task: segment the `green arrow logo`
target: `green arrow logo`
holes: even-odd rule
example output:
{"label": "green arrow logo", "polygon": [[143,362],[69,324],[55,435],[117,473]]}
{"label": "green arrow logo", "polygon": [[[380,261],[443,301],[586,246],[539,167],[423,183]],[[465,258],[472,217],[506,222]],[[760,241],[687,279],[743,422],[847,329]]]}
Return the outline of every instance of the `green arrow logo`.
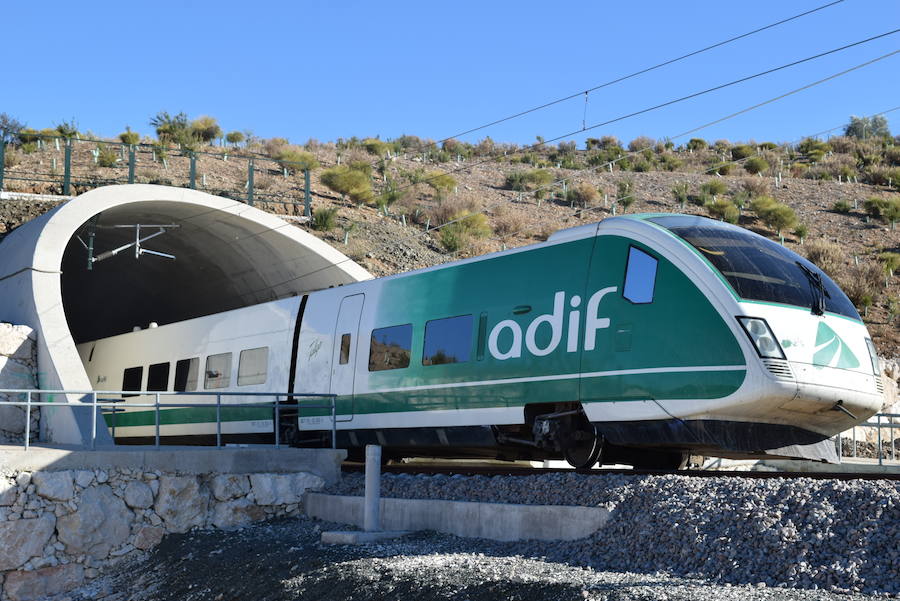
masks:
{"label": "green arrow logo", "polygon": [[818,327],[813,358],[813,365],[850,369],[859,367],[859,361],[846,344],[831,328],[824,323],[820,322]]}

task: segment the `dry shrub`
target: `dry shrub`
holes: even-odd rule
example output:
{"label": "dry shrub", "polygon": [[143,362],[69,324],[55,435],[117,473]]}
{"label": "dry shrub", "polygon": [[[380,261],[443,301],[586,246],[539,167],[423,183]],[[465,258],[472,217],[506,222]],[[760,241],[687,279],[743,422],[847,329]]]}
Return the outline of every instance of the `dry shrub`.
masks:
{"label": "dry shrub", "polygon": [[493,217],[494,231],[501,236],[506,236],[522,232],[526,226],[526,221],[520,212],[512,210],[507,207],[501,206],[494,212]]}
{"label": "dry shrub", "polygon": [[599,201],[600,197],[598,190],[594,186],[587,182],[579,182],[573,186],[568,192],[569,199],[578,205],[585,208],[592,207]]}
{"label": "dry shrub", "polygon": [[740,189],[746,192],[751,199],[768,195],[770,186],[768,180],[761,178],[745,178],[741,180]]}
{"label": "dry shrub", "polygon": [[262,149],[265,154],[271,157],[276,156],[281,149],[289,145],[288,139],[275,137],[267,140],[262,145]]}
{"label": "dry shrub", "polygon": [[859,308],[872,303],[877,297],[884,283],[884,274],[882,269],[877,263],[868,261],[850,267],[844,276],[838,279],[838,283],[851,301]]}
{"label": "dry shrub", "polygon": [[815,264],[833,278],[837,277],[843,269],[845,262],[845,253],[842,247],[835,243],[824,240],[814,240],[809,242],[805,245],[806,255],[808,260]]}
{"label": "dry shrub", "polygon": [[458,196],[454,196],[441,199],[429,212],[432,227],[446,223],[452,220],[457,216],[463,213],[478,213],[481,207],[475,199],[471,198],[465,198]]}
{"label": "dry shrub", "polygon": [[852,153],[856,147],[856,142],[853,138],[845,136],[830,137],[828,141],[835,153],[843,154]]}

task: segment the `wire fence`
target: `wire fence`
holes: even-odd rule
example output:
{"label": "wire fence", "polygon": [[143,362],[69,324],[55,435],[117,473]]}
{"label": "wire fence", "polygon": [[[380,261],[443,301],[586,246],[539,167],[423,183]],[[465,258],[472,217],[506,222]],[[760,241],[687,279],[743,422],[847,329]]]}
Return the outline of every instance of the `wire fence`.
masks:
{"label": "wire fence", "polygon": [[25,188],[69,196],[107,185],[145,183],[197,189],[211,194],[245,202],[252,206],[257,203],[302,206],[304,216],[311,216],[310,170],[306,164],[283,161],[235,147],[211,147],[204,151],[155,143],[126,144],[121,142],[35,133],[20,133],[16,144],[0,141],[0,191],[20,191]]}
{"label": "wire fence", "polygon": [[[223,440],[222,423],[222,411],[238,408],[272,409],[274,448],[281,448],[280,424],[283,416],[298,418],[303,410],[317,416],[330,416],[331,446],[336,449],[336,394],[263,392],[185,392],[35,390],[23,389],[0,389],[0,398],[23,397],[23,400],[10,400],[0,401],[0,405],[25,407],[24,449],[28,450],[31,445],[31,417],[33,408],[50,407],[70,407],[74,409],[89,410],[91,415],[90,448],[96,450],[98,416],[111,415],[111,435],[115,438],[115,416],[127,408],[154,409],[154,447],[159,448],[161,444],[161,412],[173,409],[192,409],[203,408],[214,409],[216,432],[216,447],[221,449]],[[161,397],[198,397],[215,397],[215,402],[162,402]],[[271,402],[246,402],[222,401],[234,397],[272,398]],[[55,395],[73,395],[82,397],[82,401],[55,401]],[[124,401],[126,397],[153,397],[153,402]],[[43,394],[51,400],[40,400]]]}
{"label": "wire fence", "polygon": [[[900,429],[900,423],[896,423],[900,417],[899,413],[878,413],[868,420],[852,429],[850,436],[842,435],[838,446],[839,456],[856,458],[863,456],[872,459],[877,458],[879,465],[883,465],[885,458],[896,462],[898,455],[898,441],[894,434],[894,429]],[[876,429],[875,441],[870,441],[867,436],[862,440],[858,440],[857,429],[865,430]],[[887,436],[882,432],[887,429]],[[850,449],[844,448],[849,443]]]}

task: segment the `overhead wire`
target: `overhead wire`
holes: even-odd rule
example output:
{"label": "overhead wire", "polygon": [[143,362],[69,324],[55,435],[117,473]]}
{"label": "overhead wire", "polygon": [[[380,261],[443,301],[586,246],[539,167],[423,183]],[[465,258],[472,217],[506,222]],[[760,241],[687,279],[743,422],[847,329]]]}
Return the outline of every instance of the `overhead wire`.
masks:
{"label": "overhead wire", "polygon": [[[670,137],[670,139],[676,139],[693,133],[771,103],[850,73],[900,53],[900,49],[891,52],[805,85],[799,87],[792,90],[723,117]],[[273,289],[310,276],[352,260],[348,257],[344,260],[321,267],[270,285],[267,289]],[[471,214],[449,220],[437,226],[430,228],[429,232],[438,230],[468,218]],[[398,240],[391,240],[367,252],[374,253],[396,244]],[[598,169],[606,167],[624,159],[626,155],[593,168]],[[508,200],[503,199],[475,213],[483,213]],[[641,152],[650,146],[627,153],[633,155]],[[245,294],[253,294],[262,290],[253,290]],[[415,231],[415,235],[428,233]],[[413,238],[412,234],[406,238]]]}
{"label": "overhead wire", "polygon": [[572,94],[550,101],[457,133],[437,141],[438,144],[479,131],[553,106],[567,101],[582,95],[587,99],[587,95],[598,90],[611,86],[712,50],[801,18],[842,3],[845,0],[837,0],[803,12],[706,46],[687,53],[638,70]]}

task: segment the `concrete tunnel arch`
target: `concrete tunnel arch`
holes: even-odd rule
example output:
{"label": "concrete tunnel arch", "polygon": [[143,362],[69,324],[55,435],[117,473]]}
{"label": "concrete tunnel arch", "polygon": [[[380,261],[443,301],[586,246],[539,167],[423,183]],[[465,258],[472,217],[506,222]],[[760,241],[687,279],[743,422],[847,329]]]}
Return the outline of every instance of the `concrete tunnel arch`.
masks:
{"label": "concrete tunnel arch", "polygon": [[[76,343],[126,332],[154,321],[161,325],[371,278],[371,274],[331,246],[283,219],[240,202],[189,189],[150,185],[117,185],[90,190],[16,229],[0,242],[0,320],[31,326],[37,333],[40,389],[91,390],[91,386],[76,350]],[[59,407],[42,413],[41,440],[60,444],[85,445],[91,437],[90,411]],[[88,268],[88,252],[82,244],[92,219],[95,225],[94,256],[134,241],[135,229],[109,227],[114,225],[171,224],[180,226],[143,244],[146,248],[176,256],[175,260],[154,256],[135,257],[132,248]],[[104,427],[98,427],[98,442],[112,443]],[[80,395],[69,395],[69,401],[84,401]]]}

